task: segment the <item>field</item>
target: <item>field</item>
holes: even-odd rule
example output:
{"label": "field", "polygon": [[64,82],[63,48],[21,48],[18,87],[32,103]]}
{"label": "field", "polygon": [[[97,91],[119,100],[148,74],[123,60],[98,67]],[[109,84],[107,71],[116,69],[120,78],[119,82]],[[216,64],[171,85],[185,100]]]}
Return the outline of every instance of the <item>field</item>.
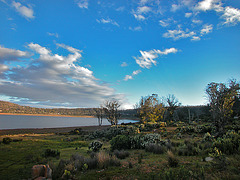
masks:
{"label": "field", "polygon": [[[160,124],[149,124],[121,125],[117,127],[82,127],[81,129],[69,128],[14,130],[0,130],[0,143],[0,179],[30,179],[32,166],[38,164],[49,164],[53,171],[53,179],[240,179],[240,174],[239,133],[233,130],[228,132],[224,138],[216,140],[207,132],[212,130],[210,124],[197,124],[187,125],[183,123],[169,125],[168,127],[164,127]],[[2,140],[10,139],[9,143]],[[89,144],[93,142],[91,147],[89,150]],[[103,145],[98,146],[97,142]]]}

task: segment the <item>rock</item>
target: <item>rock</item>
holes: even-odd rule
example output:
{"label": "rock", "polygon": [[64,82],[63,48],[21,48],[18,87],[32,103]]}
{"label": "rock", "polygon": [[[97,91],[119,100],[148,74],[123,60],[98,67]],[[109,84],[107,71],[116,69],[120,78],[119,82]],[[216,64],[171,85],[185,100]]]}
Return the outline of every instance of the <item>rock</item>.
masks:
{"label": "rock", "polygon": [[212,161],[214,159],[211,157],[206,157],[205,160],[207,162]]}
{"label": "rock", "polygon": [[52,178],[52,169],[48,166],[50,165],[34,165],[32,168],[32,179],[37,180],[51,180]]}

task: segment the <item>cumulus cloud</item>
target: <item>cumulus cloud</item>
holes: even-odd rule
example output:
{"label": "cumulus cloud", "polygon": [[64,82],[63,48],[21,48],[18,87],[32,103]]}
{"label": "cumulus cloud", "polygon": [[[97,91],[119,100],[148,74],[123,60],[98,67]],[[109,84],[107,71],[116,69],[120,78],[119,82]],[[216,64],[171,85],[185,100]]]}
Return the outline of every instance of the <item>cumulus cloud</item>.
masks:
{"label": "cumulus cloud", "polygon": [[98,20],[99,19],[95,20],[99,23],[106,24],[111,24],[119,27],[119,24],[115,21],[109,18],[104,19],[103,17],[102,19]]}
{"label": "cumulus cloud", "polygon": [[207,34],[211,32],[212,32],[213,28],[213,25],[212,24],[210,25],[205,24],[201,30],[201,32],[200,30],[201,35]]}
{"label": "cumulus cloud", "polygon": [[79,8],[83,8],[88,9],[88,4],[89,6],[88,0],[77,0],[76,2]]}
{"label": "cumulus cloud", "polygon": [[21,58],[29,57],[30,54],[27,52],[22,51],[13,49],[6,48],[0,45],[0,62],[3,62],[9,60],[13,61],[17,61]]}
{"label": "cumulus cloud", "polygon": [[23,5],[19,2],[16,2],[14,1],[13,0],[12,5],[18,13],[19,13],[24,17],[27,19],[31,19],[35,18],[33,14],[34,14],[34,12],[31,6],[29,4],[28,7]]}
{"label": "cumulus cloud", "polygon": [[223,20],[224,18],[225,20],[224,24],[227,24],[234,25],[240,22],[240,10],[236,8],[233,8],[228,6],[228,7],[225,8],[224,13],[222,16]]}
{"label": "cumulus cloud", "polygon": [[175,40],[182,39],[182,38],[186,38],[194,36],[196,33],[194,31],[190,31],[188,30],[184,31],[180,29],[178,30],[167,30],[169,31],[165,33],[164,32],[163,37],[167,38],[171,38]]}
{"label": "cumulus cloud", "polygon": [[141,70],[135,70],[137,71],[133,71],[131,75],[126,75],[124,79],[124,81],[127,81],[133,79],[133,76],[135,76],[142,72]]}
{"label": "cumulus cloud", "polygon": [[218,8],[221,8],[221,1],[219,0],[202,0],[204,1],[200,1],[196,6],[195,9],[203,11],[211,10],[215,10],[214,9],[218,11],[219,10],[221,10]]}
{"label": "cumulus cloud", "polygon": [[169,48],[171,49],[166,49],[163,51],[159,50],[155,50],[154,48],[154,50],[146,51],[140,51],[141,55],[140,57],[134,57],[134,60],[135,58],[137,64],[141,67],[143,68],[147,68],[149,69],[152,65],[152,64],[156,65],[156,63],[157,63],[155,59],[156,59],[160,56],[158,55],[167,55],[171,53],[177,53],[178,51],[178,50],[174,48]]}
{"label": "cumulus cloud", "polygon": [[[29,62],[28,66],[23,67],[19,66],[8,70],[7,78],[1,80],[1,95],[15,97],[19,99],[23,98],[30,102],[38,102],[42,104],[47,104],[53,106],[61,106],[76,107],[94,107],[105,100],[112,98],[119,99],[121,102],[124,98],[124,95],[120,94],[115,94],[115,90],[105,83],[95,77],[94,76],[92,71],[79,65],[82,55],[82,51],[64,44],[57,44],[58,47],[66,49],[69,53],[68,55],[64,56],[59,54],[55,54],[49,49],[38,44],[30,43],[28,45],[29,49],[33,51],[34,55]],[[0,71],[7,68],[2,66]],[[15,51],[19,53],[16,49]]]}

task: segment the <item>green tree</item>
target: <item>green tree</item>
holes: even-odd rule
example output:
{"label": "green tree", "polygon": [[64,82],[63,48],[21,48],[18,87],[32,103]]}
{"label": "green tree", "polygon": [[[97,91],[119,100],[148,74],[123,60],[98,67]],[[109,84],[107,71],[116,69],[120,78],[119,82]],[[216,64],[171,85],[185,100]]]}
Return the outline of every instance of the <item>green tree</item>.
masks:
{"label": "green tree", "polygon": [[118,120],[120,116],[119,109],[121,105],[119,101],[115,99],[111,99],[113,100],[108,100],[104,103],[103,108],[103,109],[105,113],[105,115],[107,119],[111,124],[112,125],[116,125],[118,124]]}
{"label": "green tree", "polygon": [[224,127],[228,122],[233,112],[232,108],[236,100],[239,95],[240,86],[239,83],[237,83],[235,79],[231,79],[228,84],[211,82],[211,83],[207,85],[206,92],[208,96],[209,104],[210,105],[213,118],[217,133],[221,136],[224,132]]}
{"label": "green tree", "polygon": [[163,117],[165,110],[163,103],[161,102],[160,101],[157,94],[153,94],[150,96],[142,97],[140,100],[139,104],[137,105],[138,113],[140,117],[142,123],[152,122],[156,122],[161,120]]}

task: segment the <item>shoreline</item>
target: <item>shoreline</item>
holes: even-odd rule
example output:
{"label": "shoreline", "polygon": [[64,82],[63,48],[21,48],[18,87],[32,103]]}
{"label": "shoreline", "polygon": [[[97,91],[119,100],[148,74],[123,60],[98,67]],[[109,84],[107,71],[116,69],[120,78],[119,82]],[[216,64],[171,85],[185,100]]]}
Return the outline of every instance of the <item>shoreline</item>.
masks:
{"label": "shoreline", "polygon": [[95,118],[95,116],[83,116],[75,115],[77,116],[69,115],[65,115],[51,114],[28,114],[14,113],[0,113],[0,115],[15,115],[30,116],[48,116],[63,117],[76,117],[91,118]]}

